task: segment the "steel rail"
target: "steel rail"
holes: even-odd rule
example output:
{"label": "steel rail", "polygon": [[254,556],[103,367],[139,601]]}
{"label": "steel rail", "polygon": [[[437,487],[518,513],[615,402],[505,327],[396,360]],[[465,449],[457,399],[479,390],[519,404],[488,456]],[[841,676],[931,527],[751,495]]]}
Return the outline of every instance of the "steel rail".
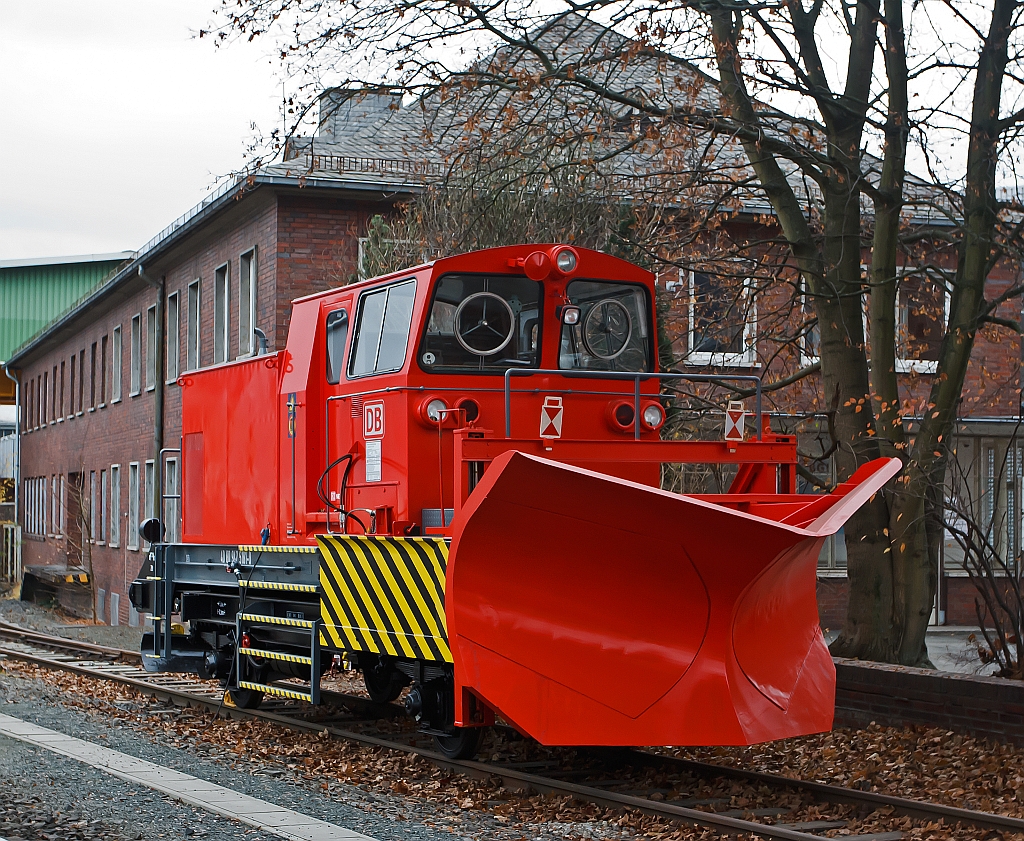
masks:
{"label": "steel rail", "polygon": [[94,653],[123,660],[132,660],[141,664],[142,660],[141,653],[96,644],[70,638],[51,636],[2,621],[0,621],[0,635],[14,635],[27,641],[36,642],[51,647],[60,647],[75,651]]}
{"label": "steel rail", "polygon": [[[129,686],[146,695],[179,702],[184,706],[201,707],[235,718],[264,720],[295,730],[316,733],[326,732],[337,738],[423,757],[444,768],[479,778],[499,778],[510,789],[530,788],[542,793],[558,793],[612,808],[629,808],[682,823],[788,841],[821,841],[824,836],[690,808],[559,780],[486,762],[450,759],[436,752],[413,745],[265,710],[247,710],[222,705],[218,700],[134,677],[0,646],[0,654],[48,668],[61,670]],[[803,790],[828,802],[892,808],[895,813],[911,817],[965,824],[983,829],[1024,833],[1024,819],[949,806],[741,769],[705,763],[639,750],[628,750],[630,754],[645,761],[655,760],[687,769],[703,777],[722,776]],[[33,633],[39,645],[76,642]],[[20,632],[11,630],[0,622],[0,635]],[[364,700],[346,695],[341,697],[346,702]],[[104,647],[82,643],[90,649]],[[107,649],[120,654],[120,649]],[[855,841],[856,835],[845,836]]]}
{"label": "steel rail", "polygon": [[816,795],[829,802],[892,808],[901,815],[930,819],[941,818],[950,821],[970,824],[978,827],[1000,831],[1024,832],[1024,819],[899,797],[875,792],[852,789],[814,781],[690,760],[638,750],[634,752],[645,758],[652,757],[670,759],[672,764],[685,768],[702,777],[717,776],[796,789]]}

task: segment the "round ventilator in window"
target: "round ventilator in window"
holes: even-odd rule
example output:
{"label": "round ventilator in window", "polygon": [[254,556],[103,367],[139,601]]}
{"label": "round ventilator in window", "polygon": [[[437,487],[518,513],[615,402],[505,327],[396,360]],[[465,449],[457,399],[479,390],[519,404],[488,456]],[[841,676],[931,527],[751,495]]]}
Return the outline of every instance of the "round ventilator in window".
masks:
{"label": "round ventilator in window", "polygon": [[600,359],[609,360],[618,356],[627,348],[632,332],[632,320],[628,310],[619,300],[607,299],[594,304],[590,309],[583,322],[582,336],[586,349],[591,355]]}
{"label": "round ventilator in window", "polygon": [[473,294],[464,299],[455,311],[454,322],[456,338],[461,346],[469,352],[479,356],[487,356],[499,352],[511,341],[515,328],[515,317],[509,304],[500,296],[494,293],[485,291]]}

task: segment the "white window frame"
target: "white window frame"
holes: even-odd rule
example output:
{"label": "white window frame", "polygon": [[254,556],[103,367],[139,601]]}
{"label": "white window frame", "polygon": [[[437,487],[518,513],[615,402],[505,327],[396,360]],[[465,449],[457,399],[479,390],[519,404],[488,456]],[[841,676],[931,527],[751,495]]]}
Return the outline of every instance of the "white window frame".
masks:
{"label": "white window frame", "polygon": [[110,469],[110,496],[108,528],[107,533],[109,547],[116,547],[120,546],[120,536],[121,532],[120,521],[120,505],[121,499],[120,464],[111,464]]}
{"label": "white window frame", "polygon": [[147,308],[146,325],[146,345],[145,384],[147,392],[155,389],[157,373],[156,367],[157,357],[157,320],[156,305]]}
{"label": "white window frame", "polygon": [[225,363],[228,359],[230,344],[230,280],[229,263],[225,263],[216,269],[214,273],[214,364]]}
{"label": "white window frame", "polygon": [[139,462],[129,462],[129,468],[127,526],[127,549],[135,551],[139,550],[139,517],[140,477]]}
{"label": "white window frame", "polygon": [[141,364],[141,313],[137,313],[132,318],[131,325],[130,348],[130,387],[129,396],[134,397],[141,393],[141,379],[142,375]]}
{"label": "white window frame", "polygon": [[[902,357],[899,352],[899,332],[902,328],[902,320],[903,313],[900,296],[900,287],[898,284],[895,304],[896,308],[895,321],[897,333],[895,369],[897,373],[935,374],[937,370],[937,360],[910,359]],[[940,332],[944,335],[948,323],[950,304],[950,286],[948,282],[953,273],[947,270],[939,270],[925,269],[926,274],[937,283],[941,282],[943,291],[943,310],[942,321],[939,326]],[[900,278],[914,270],[913,267],[899,267],[897,271]],[[939,277],[933,277],[937,273]]]}
{"label": "white window frame", "polygon": [[[806,285],[806,280],[801,277],[800,282],[800,308],[801,324],[809,315],[817,319],[817,314],[813,305],[813,298]],[[820,362],[820,355],[808,352],[807,332],[803,331],[798,339],[800,366],[805,367]],[[817,331],[819,346],[820,344],[820,325],[816,325],[813,329]]]}
{"label": "white window frame", "polygon": [[59,526],[58,533],[61,538],[66,537],[67,521],[67,508],[66,504],[67,494],[67,483],[65,474],[60,474],[58,483],[59,487],[57,500],[59,517],[58,516]]}
{"label": "white window frame", "polygon": [[165,374],[165,383],[170,384],[176,383],[180,369],[180,293],[176,291],[167,297],[166,315],[167,323],[166,327]]}
{"label": "white window frame", "polygon": [[166,540],[170,543],[176,543],[180,541],[180,525],[179,521],[180,501],[180,479],[178,467],[178,459],[170,456],[165,463],[164,487],[163,494],[170,498],[161,498],[161,517],[166,529]]}
{"label": "white window frame", "polygon": [[188,306],[186,333],[186,371],[196,370],[201,367],[201,304],[201,280],[198,278],[188,285],[187,294],[187,308]]}
{"label": "white window frame", "polygon": [[[143,521],[152,518],[156,516],[156,501],[158,494],[156,475],[155,461],[151,459],[145,461],[145,465],[143,481],[142,496],[144,501],[143,510]],[[151,543],[144,541],[146,550],[150,547]]]}
{"label": "white window frame", "polygon": [[47,522],[47,526],[49,534],[52,538],[56,538],[59,534],[58,509],[58,480],[56,474],[51,474],[48,485],[48,490],[50,510],[50,516]]}
{"label": "white window frame", "polygon": [[744,290],[743,295],[749,299],[743,331],[742,339],[744,350],[737,353],[705,352],[693,351],[695,335],[694,327],[695,319],[695,274],[703,274],[713,277],[714,272],[687,270],[688,303],[687,308],[687,353],[685,364],[693,366],[732,368],[755,368],[760,366],[756,354],[757,322],[756,301],[753,276],[746,276],[743,281]]}
{"label": "white window frame", "polygon": [[113,327],[112,336],[112,355],[110,384],[111,390],[110,403],[117,403],[121,401],[122,395],[123,355],[122,330],[121,324]]}
{"label": "white window frame", "polygon": [[[357,277],[359,281],[367,280],[371,276],[366,272],[364,264],[366,253],[366,246],[369,241],[369,237],[363,236],[358,238],[357,243]],[[383,244],[402,245],[408,245],[413,243],[413,240],[403,239],[385,239]],[[412,263],[422,262],[426,261],[420,261],[413,260]]]}
{"label": "white window frame", "polygon": [[253,355],[254,347],[254,330],[257,326],[257,248],[253,247],[239,256],[238,297],[238,359]]}
{"label": "white window frame", "polygon": [[106,468],[99,471],[99,507],[97,543],[101,545],[106,544],[107,532],[108,504],[107,496],[108,492],[108,477]]}
{"label": "white window frame", "polygon": [[97,472],[91,469],[89,479],[89,531],[88,542],[93,543],[97,543],[98,486]]}

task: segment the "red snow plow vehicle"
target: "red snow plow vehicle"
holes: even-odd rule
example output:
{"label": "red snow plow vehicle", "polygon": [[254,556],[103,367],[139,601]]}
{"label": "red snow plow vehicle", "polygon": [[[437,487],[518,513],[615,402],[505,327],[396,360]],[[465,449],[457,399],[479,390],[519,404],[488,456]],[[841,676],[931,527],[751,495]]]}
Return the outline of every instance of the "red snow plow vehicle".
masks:
{"label": "red snow plow vehicle", "polygon": [[[496,715],[545,744],[637,745],[744,744],[827,730],[833,718],[835,673],[818,624],[814,571],[822,543],[899,470],[898,459],[872,461],[827,497],[796,493],[796,439],[771,433],[762,419],[758,381],[753,431],[734,407],[726,440],[662,441],[666,380],[711,378],[656,371],[653,275],[620,259],[575,247],[533,244],[460,255],[295,301],[286,349],[183,376],[181,542],[163,543],[160,522],[146,524],[154,549],[130,594],[137,609],[154,614],[154,629],[144,642],[144,661],[154,670],[191,670],[222,680],[238,706],[257,706],[266,694],[318,701],[321,676],[336,662],[360,668],[371,697],[384,703],[399,698],[448,755],[467,756]],[[664,464],[736,465],[727,494],[680,495],[659,489]],[[171,634],[171,617],[189,630]]]}

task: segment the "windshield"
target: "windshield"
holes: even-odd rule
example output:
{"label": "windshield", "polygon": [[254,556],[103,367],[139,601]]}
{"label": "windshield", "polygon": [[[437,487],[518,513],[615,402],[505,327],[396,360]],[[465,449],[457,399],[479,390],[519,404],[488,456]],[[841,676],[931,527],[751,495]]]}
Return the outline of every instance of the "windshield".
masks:
{"label": "windshield", "polygon": [[563,324],[559,355],[559,367],[563,369],[580,369],[610,371],[649,371],[651,358],[649,305],[647,293],[642,286],[620,283],[582,280],[570,282],[567,287],[567,294],[571,303],[580,308],[580,318],[575,325]]}
{"label": "windshield", "polygon": [[511,367],[540,367],[540,306],[542,294],[541,284],[521,276],[446,275],[437,285],[419,352],[420,366],[427,371],[473,371],[502,372]]}

